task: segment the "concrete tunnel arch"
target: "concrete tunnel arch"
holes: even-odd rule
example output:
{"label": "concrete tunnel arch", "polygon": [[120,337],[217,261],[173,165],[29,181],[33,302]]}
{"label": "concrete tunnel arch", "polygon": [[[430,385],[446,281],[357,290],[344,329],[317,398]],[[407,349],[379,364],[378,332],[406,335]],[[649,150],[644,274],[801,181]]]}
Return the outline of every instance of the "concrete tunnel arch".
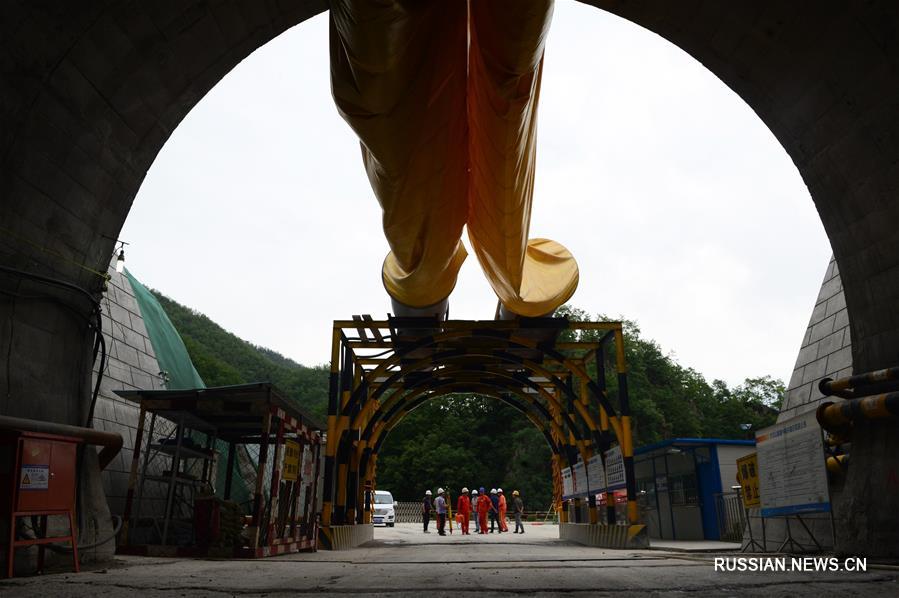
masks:
{"label": "concrete tunnel arch", "polygon": [[[181,3],[10,5],[0,21],[0,46],[3,58],[0,133],[0,224],[6,231],[0,240],[2,262],[20,270],[56,277],[100,294],[100,280],[93,274],[17,240],[26,238],[103,272],[114,241],[124,221],[145,174],[169,135],[200,98],[247,55],[284,31],[327,9],[325,0],[274,3],[249,0],[209,3],[198,0]],[[588,2],[658,34],[696,58],[750,105],[787,151],[807,185],[821,217],[842,276],[851,327],[854,369],[857,373],[895,365],[899,336],[899,242],[894,223],[899,221],[899,122],[898,49],[895,33],[899,19],[899,5],[891,2],[849,3],[827,0],[810,5],[768,1],[733,5],[701,0],[684,5],[660,1],[592,0]],[[30,398],[7,403],[7,414],[77,424],[85,397],[90,370],[84,323],[63,316],[54,304],[26,305],[5,299],[0,304],[0,329],[12,356],[10,374],[3,373],[10,396]],[[846,541],[848,551],[889,544],[888,525],[866,524],[857,513],[894,513],[899,505],[885,478],[854,498],[846,520],[868,531]],[[888,426],[865,423],[856,448],[873,464],[877,454],[895,452],[899,443]],[[4,274],[0,285],[25,292],[34,284]],[[849,472],[849,485],[868,483],[857,467]]]}

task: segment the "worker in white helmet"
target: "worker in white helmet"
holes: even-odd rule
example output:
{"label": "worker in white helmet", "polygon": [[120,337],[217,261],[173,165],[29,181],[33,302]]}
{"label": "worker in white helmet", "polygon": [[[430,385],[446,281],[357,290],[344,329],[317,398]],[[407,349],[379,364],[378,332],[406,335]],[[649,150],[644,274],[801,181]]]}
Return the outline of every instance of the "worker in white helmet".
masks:
{"label": "worker in white helmet", "polygon": [[470,498],[472,517],[475,524],[475,529],[476,533],[480,533],[480,529],[479,518],[477,515],[477,510],[478,496],[479,494],[477,489],[473,489],[471,492],[471,500]]}
{"label": "worker in white helmet", "polygon": [[469,535],[469,525],[471,510],[471,504],[469,494],[469,490],[467,487],[463,487],[460,495],[457,501],[457,514],[462,534],[465,535]]}
{"label": "worker in white helmet", "polygon": [[438,534],[442,536],[446,535],[445,529],[447,517],[447,505],[445,497],[445,492],[443,488],[439,488],[437,492],[438,495],[435,501],[435,507],[437,515]]}
{"label": "worker in white helmet", "polygon": [[432,505],[431,498],[432,494],[431,490],[426,490],[422,505],[422,511],[423,533],[429,533],[428,528],[431,516]]}
{"label": "worker in white helmet", "polygon": [[488,514],[492,506],[491,500],[487,496],[485,488],[481,486],[480,493],[477,503],[477,508],[480,534],[484,534],[488,533],[487,526],[487,520]]}
{"label": "worker in white helmet", "polygon": [[497,488],[498,500],[498,520],[500,531],[499,533],[508,532],[508,527],[506,522],[507,504],[502,488]]}

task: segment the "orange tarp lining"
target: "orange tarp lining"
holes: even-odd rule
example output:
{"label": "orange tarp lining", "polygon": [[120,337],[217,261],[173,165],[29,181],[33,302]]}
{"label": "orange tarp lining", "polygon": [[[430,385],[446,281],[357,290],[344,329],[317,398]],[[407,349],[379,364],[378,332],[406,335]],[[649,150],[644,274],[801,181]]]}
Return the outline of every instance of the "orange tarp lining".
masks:
{"label": "orange tarp lining", "polygon": [[331,4],[331,60],[332,90],[339,112],[360,137],[365,169],[383,211],[383,227],[391,250],[384,262],[383,279],[387,292],[401,303],[418,308],[435,304],[450,295],[466,253],[459,237],[467,222],[470,242],[495,293],[508,310],[527,317],[548,314],[571,297],[579,281],[576,261],[562,245],[546,239],[527,240],[534,183],[537,110],[545,40],[553,9],[551,1],[493,0],[411,0],[395,2],[333,0]]}

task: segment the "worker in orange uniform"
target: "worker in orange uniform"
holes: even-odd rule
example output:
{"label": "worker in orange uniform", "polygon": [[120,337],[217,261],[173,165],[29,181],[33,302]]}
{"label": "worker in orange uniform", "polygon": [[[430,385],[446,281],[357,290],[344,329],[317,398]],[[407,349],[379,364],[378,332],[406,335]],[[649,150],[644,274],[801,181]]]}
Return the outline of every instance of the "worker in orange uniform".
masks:
{"label": "worker in orange uniform", "polygon": [[502,488],[497,488],[498,500],[498,511],[500,532],[508,532],[508,528],[506,523],[507,503],[505,496],[504,496]]}
{"label": "worker in orange uniform", "polygon": [[486,494],[485,488],[481,486],[477,504],[477,510],[480,534],[484,534],[488,533],[487,522],[487,515],[492,507],[492,503],[490,499]]}
{"label": "worker in orange uniform", "polygon": [[469,535],[469,526],[471,507],[469,495],[469,490],[467,487],[463,487],[460,495],[457,501],[457,513],[461,519],[460,523],[461,533],[464,535]]}

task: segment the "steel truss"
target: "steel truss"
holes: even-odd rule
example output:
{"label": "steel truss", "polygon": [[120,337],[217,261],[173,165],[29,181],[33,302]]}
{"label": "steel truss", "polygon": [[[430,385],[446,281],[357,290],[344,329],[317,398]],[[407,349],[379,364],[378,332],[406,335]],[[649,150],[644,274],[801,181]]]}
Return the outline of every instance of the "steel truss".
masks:
{"label": "steel truss", "polygon": [[[452,320],[440,321],[435,318],[393,318],[377,321],[366,315],[334,322],[328,409],[328,432],[325,452],[322,526],[326,537],[331,526],[371,523],[372,511],[371,494],[376,486],[377,454],[391,430],[405,415],[428,400],[454,393],[471,393],[499,400],[520,411],[542,432],[552,452],[554,494],[562,522],[567,520],[567,504],[562,499],[561,470],[574,464],[579,456],[585,461],[618,443],[625,459],[628,523],[638,523],[629,401],[623,331],[621,322],[575,322],[562,318],[479,321]],[[606,355],[614,356],[618,395],[612,401],[606,387]],[[590,497],[590,523],[596,523],[595,498]],[[591,378],[587,367],[591,360],[596,364],[596,379]],[[607,501],[610,509],[609,518],[614,514],[614,501]]]}

